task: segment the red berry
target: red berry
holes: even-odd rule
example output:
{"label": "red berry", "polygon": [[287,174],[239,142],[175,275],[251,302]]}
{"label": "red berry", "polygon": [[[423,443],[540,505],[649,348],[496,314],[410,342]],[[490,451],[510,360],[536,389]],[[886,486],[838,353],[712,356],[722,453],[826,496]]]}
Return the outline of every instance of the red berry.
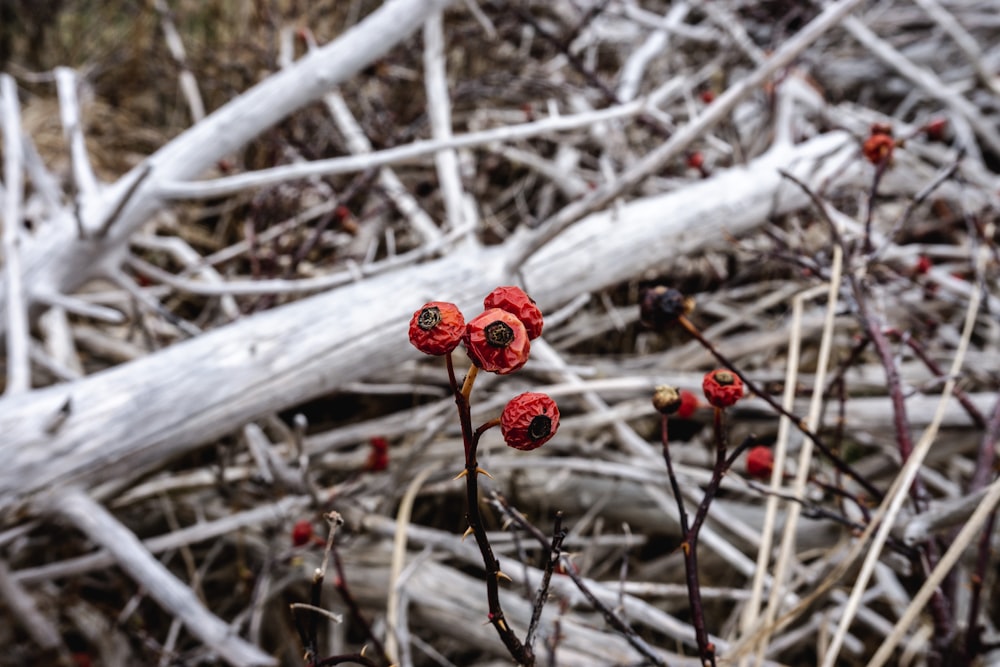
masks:
{"label": "red berry", "polygon": [[465,323],[463,315],[454,304],[445,302],[429,302],[414,313],[409,326],[409,341],[419,350],[429,355],[439,356],[447,354],[455,349],[465,333]]}
{"label": "red berry", "polygon": [[484,309],[498,308],[514,315],[524,324],[529,339],[533,340],[542,334],[543,318],[541,312],[535,303],[519,286],[501,286],[493,290],[484,300]]}
{"label": "red berry", "polygon": [[712,103],[715,99],[715,91],[708,89],[702,91],[699,95],[700,99],[704,104],[708,104]]}
{"label": "red berry", "polygon": [[498,308],[491,308],[469,322],[466,328],[464,339],[466,349],[474,364],[485,371],[505,375],[520,369],[527,361],[530,350],[530,342],[524,323],[514,315]]}
{"label": "red berry", "polygon": [[889,134],[881,133],[873,133],[863,144],[862,151],[866,159],[873,164],[878,165],[889,162],[891,158],[895,146],[895,142]]}
{"label": "red berry", "polygon": [[553,399],[546,394],[534,392],[525,392],[508,401],[501,416],[501,431],[507,445],[518,450],[529,451],[538,448],[546,442],[556,433],[559,423],[559,410]]}
{"label": "red berry", "polygon": [[925,255],[920,255],[914,267],[915,274],[923,275],[928,273],[933,265],[932,260]]}
{"label": "red berry", "polygon": [[773,469],[774,460],[771,449],[765,446],[755,446],[748,451],[746,462],[746,472],[751,477],[762,479],[769,478]]}
{"label": "red berry", "polygon": [[676,414],[678,418],[687,419],[693,416],[693,415],[700,405],[700,402],[697,396],[693,393],[684,389],[680,394],[681,403]]}
{"label": "red berry", "polygon": [[311,521],[303,519],[295,523],[292,529],[291,537],[293,546],[298,547],[304,546],[312,540],[313,532]]}
{"label": "red berry", "polygon": [[694,169],[701,171],[704,166],[704,156],[699,150],[690,154],[687,158],[687,167]]}
{"label": "red berry", "polygon": [[365,470],[372,472],[378,472],[386,470],[389,464],[388,443],[384,438],[378,437],[373,437],[370,441],[371,448],[365,466]]}
{"label": "red berry", "polygon": [[732,406],[743,396],[743,381],[734,373],[725,369],[719,369],[708,372],[704,377],[703,384],[704,394],[708,402],[715,407],[724,408]]}
{"label": "red berry", "polygon": [[947,127],[947,120],[944,118],[935,118],[930,121],[922,128],[925,135],[930,141],[943,141],[944,137],[944,133]]}

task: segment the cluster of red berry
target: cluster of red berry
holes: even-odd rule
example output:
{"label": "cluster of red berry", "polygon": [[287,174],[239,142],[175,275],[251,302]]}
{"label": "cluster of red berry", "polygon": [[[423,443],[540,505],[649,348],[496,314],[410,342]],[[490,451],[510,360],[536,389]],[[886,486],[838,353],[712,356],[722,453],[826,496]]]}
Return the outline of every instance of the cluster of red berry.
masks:
{"label": "cluster of red berry", "polygon": [[[540,336],[543,326],[542,314],[536,304],[520,287],[502,286],[493,290],[484,300],[484,312],[467,322],[458,307],[453,303],[437,301],[428,302],[414,313],[409,326],[409,339],[412,345],[426,354],[436,356],[449,355],[462,343],[475,368],[502,375],[513,373],[523,367],[530,354],[530,341]],[[500,419],[501,430],[506,444],[519,450],[532,450],[547,442],[557,431],[560,413],[556,404],[546,393],[526,392],[508,402]]]}

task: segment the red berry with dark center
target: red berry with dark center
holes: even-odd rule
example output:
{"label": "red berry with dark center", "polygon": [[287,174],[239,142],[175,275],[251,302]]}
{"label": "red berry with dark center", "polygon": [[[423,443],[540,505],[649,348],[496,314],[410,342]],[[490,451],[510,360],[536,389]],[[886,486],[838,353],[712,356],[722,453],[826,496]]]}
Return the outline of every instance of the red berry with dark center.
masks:
{"label": "red berry with dark center", "polygon": [[469,322],[466,328],[464,339],[466,349],[474,364],[483,370],[503,375],[511,373],[523,367],[527,360],[530,352],[530,343],[526,328],[522,321],[514,315],[498,308],[491,308]]}
{"label": "red berry with dark center", "polygon": [[707,401],[715,407],[720,408],[730,407],[742,398],[744,390],[742,380],[734,373],[726,369],[717,369],[705,374],[703,381],[703,391]]}
{"label": "red berry with dark center", "polygon": [[418,350],[430,355],[439,356],[447,354],[454,350],[462,339],[466,329],[464,317],[455,304],[444,302],[429,302],[416,311],[411,319],[409,327],[409,340]]}
{"label": "red berry with dark center", "polygon": [[524,324],[529,339],[534,339],[541,335],[543,327],[543,318],[540,310],[535,303],[519,286],[501,286],[493,290],[484,300],[484,309],[498,308],[514,315]]}
{"label": "red berry with dark center", "polygon": [[528,451],[538,448],[550,439],[557,431],[559,424],[559,410],[554,400],[544,393],[526,392],[515,397],[508,402],[501,416],[501,432],[507,445],[518,450]]}

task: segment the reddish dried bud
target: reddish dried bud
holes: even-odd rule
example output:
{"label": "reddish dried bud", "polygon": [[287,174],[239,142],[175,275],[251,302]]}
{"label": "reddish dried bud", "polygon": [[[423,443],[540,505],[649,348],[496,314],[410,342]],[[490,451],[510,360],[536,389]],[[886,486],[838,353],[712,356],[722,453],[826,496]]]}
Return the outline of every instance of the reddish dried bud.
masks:
{"label": "reddish dried bud", "polygon": [[690,168],[701,171],[704,166],[704,156],[699,150],[688,155],[687,160],[687,166]]}
{"label": "reddish dried bud", "polygon": [[530,350],[530,343],[525,326],[515,315],[498,308],[491,308],[469,322],[466,328],[464,339],[466,349],[474,364],[485,371],[505,375],[520,369],[527,361]]}
{"label": "reddish dried bud", "polygon": [[743,381],[734,373],[725,369],[717,369],[705,374],[703,382],[703,390],[707,401],[716,408],[724,408],[732,406],[743,396]]}
{"label": "reddish dried bud", "polygon": [[920,255],[914,267],[914,272],[919,275],[924,275],[929,272],[933,264],[931,259],[925,255]]}
{"label": "reddish dried bud", "polygon": [[501,286],[493,290],[484,300],[484,309],[498,308],[514,315],[524,324],[529,339],[534,339],[541,335],[543,326],[543,318],[541,312],[535,303],[519,286]]}
{"label": "reddish dried bud", "polygon": [[755,446],[748,451],[746,462],[746,473],[751,477],[762,479],[770,478],[772,472],[774,463],[773,456],[771,449],[765,446]]}
{"label": "reddish dried bud", "polygon": [[292,529],[291,538],[293,546],[298,547],[304,546],[312,540],[313,534],[313,528],[310,521],[304,519],[295,523]]}
{"label": "reddish dried bud", "polygon": [[922,128],[925,135],[930,141],[940,142],[944,140],[944,134],[947,127],[947,120],[944,118],[935,118],[930,121]]}
{"label": "reddish dried bud", "polygon": [[680,408],[682,404],[682,399],[680,393],[676,388],[668,385],[660,385],[655,388],[652,400],[652,404],[657,411],[665,415],[671,415],[677,412]]}
{"label": "reddish dried bud", "polygon": [[466,328],[463,315],[454,304],[445,302],[430,302],[414,313],[409,326],[409,340],[418,350],[430,355],[439,356],[447,354],[455,349],[465,333]]}
{"label": "reddish dried bud", "polygon": [[696,410],[700,407],[701,403],[697,396],[693,393],[686,390],[680,392],[681,403],[676,415],[682,419],[687,419],[693,416]]}
{"label": "reddish dried bud", "polygon": [[640,300],[640,320],[643,325],[652,329],[663,329],[677,321],[680,317],[688,315],[694,309],[694,300],[686,297],[678,290],[661,286],[657,286],[643,290]]}
{"label": "reddish dried bud", "polygon": [[701,101],[705,104],[710,104],[714,101],[716,96],[714,90],[707,89],[702,91],[699,95]]}
{"label": "reddish dried bud", "polygon": [[386,470],[389,462],[388,443],[384,438],[378,437],[373,437],[370,441],[371,448],[365,466],[365,470],[372,472],[378,472]]}
{"label": "reddish dried bud", "polygon": [[882,133],[877,134],[872,134],[863,144],[862,151],[866,159],[873,164],[878,165],[891,161],[893,151],[896,143],[890,135]]}
{"label": "reddish dried bud", "polygon": [[518,450],[529,451],[538,448],[550,439],[557,431],[559,424],[559,410],[553,399],[546,394],[534,392],[525,392],[508,401],[501,416],[501,431],[507,445]]}

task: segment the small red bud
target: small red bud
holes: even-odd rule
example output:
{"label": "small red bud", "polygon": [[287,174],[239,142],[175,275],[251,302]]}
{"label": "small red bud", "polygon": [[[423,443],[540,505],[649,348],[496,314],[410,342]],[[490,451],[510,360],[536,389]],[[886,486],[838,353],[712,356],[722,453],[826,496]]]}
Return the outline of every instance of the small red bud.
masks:
{"label": "small red bud", "polygon": [[676,414],[677,418],[686,419],[692,417],[701,404],[697,396],[693,393],[684,389],[680,394],[681,404]]}
{"label": "small red bud", "polygon": [[769,478],[772,472],[774,463],[773,456],[771,449],[765,446],[755,446],[748,451],[746,462],[746,472],[751,477],[762,479]]}
{"label": "small red bud", "polygon": [[298,547],[304,546],[312,540],[313,532],[311,521],[303,519],[295,523],[292,529],[291,537],[293,546]]}
{"label": "small red bud", "polygon": [[947,120],[944,118],[935,118],[930,121],[922,128],[924,133],[928,140],[938,142],[944,141],[944,134],[947,127]]}

